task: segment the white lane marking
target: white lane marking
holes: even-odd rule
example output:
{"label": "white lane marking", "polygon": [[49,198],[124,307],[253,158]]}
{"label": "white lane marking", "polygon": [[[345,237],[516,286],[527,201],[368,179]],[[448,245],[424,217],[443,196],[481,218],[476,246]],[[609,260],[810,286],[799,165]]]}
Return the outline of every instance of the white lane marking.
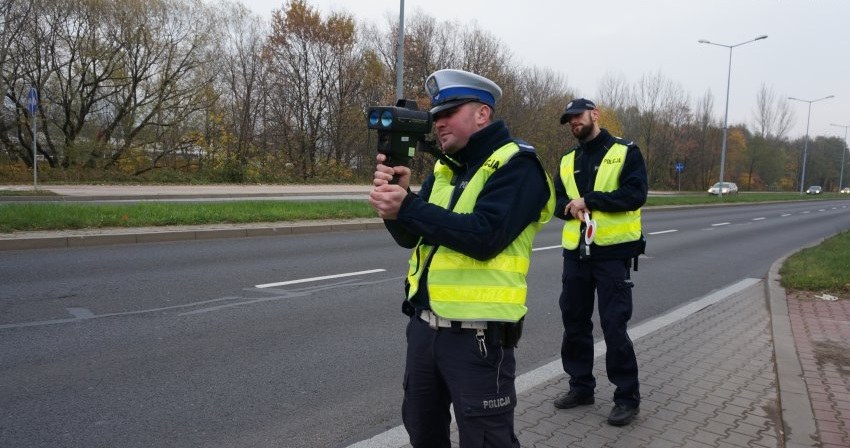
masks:
{"label": "white lane marking", "polygon": [[559,249],[563,247],[561,245],[557,245],[555,246],[550,246],[535,248],[532,249],[533,253],[535,251],[547,250],[554,249]]}
{"label": "white lane marking", "polygon": [[824,212],[828,210],[825,209],[820,209],[816,211],[820,212]]}
{"label": "white lane marking", "polygon": [[752,221],[757,221],[764,220],[767,218],[763,217],[759,217],[757,218],[753,218]]}
{"label": "white lane marking", "polygon": [[812,212],[809,211],[803,211],[802,214],[808,214]]}
{"label": "white lane marking", "polygon": [[791,216],[793,214],[787,213],[783,214],[780,216],[783,217]]}
{"label": "white lane marking", "polygon": [[712,224],[712,227],[715,227],[728,225],[732,224],[729,222],[721,222],[723,223],[718,223]]}
{"label": "white lane marking", "polygon": [[295,284],[331,279],[376,273],[381,272],[385,272],[385,269],[375,269],[369,270],[332,275],[317,277],[300,279],[288,281],[255,285],[255,287],[260,289]]}
{"label": "white lane marking", "polygon": [[[628,331],[633,341],[679,321],[703,309],[735,294],[761,281],[754,278],[744,278],[738,282],[648,321],[641,323]],[[562,363],[559,359],[517,377],[515,381],[515,390],[518,395],[539,385],[564,375]],[[400,425],[366,440],[361,441],[349,446],[348,448],[393,448],[406,446],[409,442],[409,438],[403,426]],[[594,344],[594,351],[596,359],[603,356],[606,350],[605,341],[600,341]]]}
{"label": "white lane marking", "polygon": [[66,308],[67,311],[77,319],[87,319],[95,317],[95,314],[86,308]]}
{"label": "white lane marking", "polygon": [[676,232],[679,230],[673,229],[669,230],[668,230],[653,232],[648,233],[648,235],[656,235],[670,233]]}

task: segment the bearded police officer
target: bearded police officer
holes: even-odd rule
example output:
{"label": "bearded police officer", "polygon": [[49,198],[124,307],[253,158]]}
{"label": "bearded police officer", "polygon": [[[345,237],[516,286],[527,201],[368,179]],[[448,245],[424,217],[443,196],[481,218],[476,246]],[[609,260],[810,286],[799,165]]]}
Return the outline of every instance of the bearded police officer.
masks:
{"label": "bearded police officer", "polygon": [[503,121],[494,121],[493,114],[502,90],[488,78],[460,70],[440,70],[427,77],[426,88],[431,98],[434,129],[443,155],[416,194],[409,190],[411,172],[406,166],[384,166],[385,157],[379,154],[370,201],[398,245],[412,249],[406,282],[407,296],[402,308],[410,317],[407,329],[407,348],[402,417],[413,447],[450,447],[450,404],[454,409],[461,447],[519,447],[514,430],[513,410],[516,404],[514,351],[526,311],[526,283],[533,238],[542,225],[550,219],[554,206],[554,188],[532,146],[512,138]]}
{"label": "bearded police officer", "polygon": [[594,403],[595,378],[592,372],[594,355],[591,317],[594,309],[594,293],[598,298],[600,321],[606,345],[606,369],[608,378],[616,387],[613,398],[615,405],[607,419],[611,425],[620,426],[630,423],[638,412],[640,401],[637,361],[632,343],[627,333],[627,323],[632,314],[632,283],[630,279],[631,264],[643,250],[644,242],[641,230],[640,209],[646,200],[648,187],[645,164],[639,149],[634,143],[613,136],[606,130],[599,127],[599,111],[592,101],[581,98],[569,102],[560,120],[561,125],[567,123],[579,144],[563,155],[555,184],[557,201],[555,216],[565,221],[562,234],[563,252],[562,292],[559,301],[564,329],[561,352],[563,368],[570,377],[569,390],[554,400],[555,408],[566,409]]}

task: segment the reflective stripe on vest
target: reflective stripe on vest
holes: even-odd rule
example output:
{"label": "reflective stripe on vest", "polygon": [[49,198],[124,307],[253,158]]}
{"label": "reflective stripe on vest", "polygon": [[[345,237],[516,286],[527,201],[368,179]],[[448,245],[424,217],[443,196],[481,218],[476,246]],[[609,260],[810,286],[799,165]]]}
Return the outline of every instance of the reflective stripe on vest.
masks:
{"label": "reflective stripe on vest", "polygon": [[[634,211],[622,212],[605,212],[597,210],[591,210],[593,219],[597,222],[596,234],[594,238],[594,244],[601,246],[606,246],[639,240],[641,233],[640,209]],[[625,159],[628,146],[616,142],[606,153],[598,170],[594,184],[594,191],[607,192],[613,191],[619,188],[619,179]],[[570,200],[581,197],[575,181],[575,150],[562,157],[560,168],[560,177],[565,186],[567,195]],[[578,247],[581,236],[580,220],[575,219],[566,220],[562,232],[562,244],[564,248],[573,250]]]}
{"label": "reflective stripe on vest", "polygon": [[[438,246],[433,254],[434,247],[420,243],[413,251],[409,261],[408,281],[410,286],[408,300],[416,294],[424,266],[428,266],[427,285],[431,309],[440,317],[455,320],[480,320],[516,322],[526,314],[527,275],[534,236],[551,217],[554,210],[554,190],[551,179],[546,175],[550,194],[545,207],[536,221],[528,225],[514,241],[500,253],[491,259],[483,261],[475,259],[443,246]],[[512,142],[496,150],[475,173],[460,196],[452,211],[459,213],[471,213],[479,195],[490,176],[509,161],[519,150],[519,146]],[[448,209],[454,188],[450,183],[453,174],[447,166],[438,161],[434,171],[435,179],[428,202]],[[432,256],[429,265],[428,256]]]}

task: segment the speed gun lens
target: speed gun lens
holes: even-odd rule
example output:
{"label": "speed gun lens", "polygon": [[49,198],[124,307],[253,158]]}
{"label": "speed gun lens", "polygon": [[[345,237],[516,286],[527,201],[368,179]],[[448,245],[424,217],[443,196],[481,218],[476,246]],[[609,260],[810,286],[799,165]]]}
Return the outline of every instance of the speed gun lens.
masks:
{"label": "speed gun lens", "polygon": [[393,121],[393,117],[391,111],[387,110],[385,110],[381,115],[381,126],[385,127],[389,127]]}
{"label": "speed gun lens", "polygon": [[376,126],[378,123],[380,115],[379,111],[375,110],[374,110],[370,112],[369,117],[369,125],[372,126]]}

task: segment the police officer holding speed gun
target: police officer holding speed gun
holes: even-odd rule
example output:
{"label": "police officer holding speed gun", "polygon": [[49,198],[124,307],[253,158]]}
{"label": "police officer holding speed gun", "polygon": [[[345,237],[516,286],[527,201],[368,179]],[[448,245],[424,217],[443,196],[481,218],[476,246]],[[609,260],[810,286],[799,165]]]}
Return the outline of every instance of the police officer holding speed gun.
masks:
{"label": "police officer holding speed gun", "polygon": [[431,102],[430,114],[440,151],[439,159],[417,193],[410,191],[411,171],[404,163],[417,137],[410,135],[391,135],[393,118],[405,119],[398,134],[405,134],[422,115],[394,108],[372,108],[368,127],[379,130],[379,156],[369,200],[398,245],[412,250],[405,286],[406,296],[401,310],[409,316],[402,416],[413,447],[450,447],[450,405],[454,409],[461,447],[519,447],[514,428],[514,408],[516,404],[514,350],[520,338],[526,307],[527,275],[534,236],[553,214],[555,190],[532,146],[513,138],[502,120],[494,120],[494,111],[502,90],[493,81],[470,72],[446,69],[430,74],[425,83]]}
{"label": "police officer holding speed gun", "polygon": [[579,143],[562,157],[555,185],[557,200],[555,216],[565,221],[562,234],[563,254],[562,292],[559,301],[564,329],[561,351],[563,368],[569,376],[569,390],[554,400],[554,406],[562,410],[594,403],[595,380],[593,373],[594,348],[592,315],[594,310],[594,296],[597,295],[600,320],[606,346],[605,366],[608,378],[616,387],[613,398],[614,406],[608,417],[608,424],[620,426],[630,423],[638,412],[640,401],[637,362],[632,342],[627,333],[627,324],[632,314],[632,285],[630,271],[633,262],[636,271],[638,255],[644,251],[645,243],[641,227],[640,210],[647,198],[648,187],[645,164],[639,149],[634,143],[613,136],[599,125],[600,111],[592,101],[580,98],[569,102],[560,120],[561,125],[568,124],[571,132]]}

